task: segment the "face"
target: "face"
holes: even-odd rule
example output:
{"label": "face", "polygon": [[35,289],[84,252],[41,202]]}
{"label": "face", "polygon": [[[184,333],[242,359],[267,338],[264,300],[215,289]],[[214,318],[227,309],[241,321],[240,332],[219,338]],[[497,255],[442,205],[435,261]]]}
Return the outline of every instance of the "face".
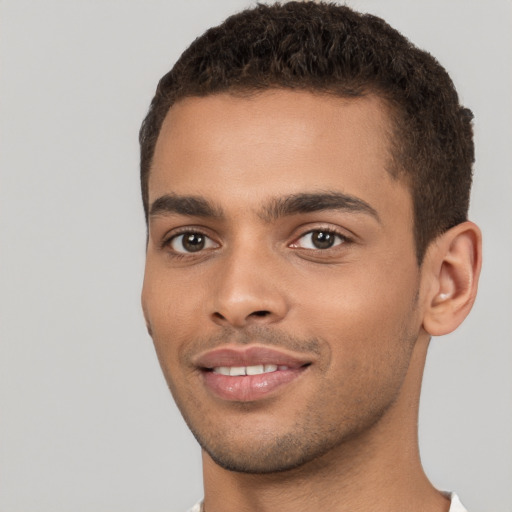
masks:
{"label": "face", "polygon": [[185,99],[171,108],[158,139],[149,182],[149,237],[142,301],[146,319],[167,383],[189,427],[214,462],[231,470],[260,473],[290,469],[344,448],[351,440],[372,431],[399,396],[421,323],[417,309],[419,271],[415,257],[411,198],[406,186],[389,175],[388,119],[382,102],[372,97],[346,100],[312,93],[275,90],[244,98],[223,94]]}

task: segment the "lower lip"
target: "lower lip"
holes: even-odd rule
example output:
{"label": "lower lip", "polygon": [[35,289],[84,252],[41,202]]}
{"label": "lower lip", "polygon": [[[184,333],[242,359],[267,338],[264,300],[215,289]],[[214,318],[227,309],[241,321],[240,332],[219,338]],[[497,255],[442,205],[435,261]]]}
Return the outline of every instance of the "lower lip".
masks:
{"label": "lower lip", "polygon": [[206,387],[215,395],[222,399],[230,401],[248,402],[264,398],[290,383],[300,376],[308,367],[294,368],[296,369],[279,370],[272,372],[257,375],[235,376],[227,376],[206,370],[202,372]]}

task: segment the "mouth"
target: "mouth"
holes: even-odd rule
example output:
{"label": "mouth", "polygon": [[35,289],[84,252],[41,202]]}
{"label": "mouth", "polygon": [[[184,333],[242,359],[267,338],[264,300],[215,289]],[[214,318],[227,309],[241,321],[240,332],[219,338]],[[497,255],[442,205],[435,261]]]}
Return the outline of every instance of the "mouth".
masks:
{"label": "mouth", "polygon": [[243,376],[248,375],[248,376],[265,374],[268,373],[272,373],[278,371],[285,371],[290,369],[287,365],[268,364],[255,364],[257,365],[243,366],[220,366],[211,368],[211,372],[227,376]]}
{"label": "mouth", "polygon": [[302,375],[313,362],[300,356],[265,347],[252,346],[241,349],[230,347],[210,351],[198,357],[196,365],[200,371],[203,382],[207,390],[218,398],[229,401],[244,402],[256,401],[274,395]]}

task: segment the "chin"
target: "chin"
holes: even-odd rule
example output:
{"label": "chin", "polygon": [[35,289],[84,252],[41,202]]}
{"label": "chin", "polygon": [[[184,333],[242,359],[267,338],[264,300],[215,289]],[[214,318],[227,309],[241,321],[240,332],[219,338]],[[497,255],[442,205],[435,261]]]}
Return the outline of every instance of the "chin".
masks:
{"label": "chin", "polygon": [[283,445],[292,444],[285,440],[280,450],[259,447],[253,450],[246,450],[242,453],[231,450],[217,450],[203,446],[203,448],[213,461],[219,466],[229,471],[250,474],[269,474],[289,471],[298,468],[319,457],[329,449],[322,450],[319,454],[315,449],[315,453],[309,453],[299,448],[292,445],[287,447]]}
{"label": "chin", "polygon": [[264,474],[279,473],[293,470],[317,461],[337,446],[342,445],[344,436],[328,434],[309,431],[284,433],[280,435],[275,434],[259,435],[253,438],[248,434],[244,438],[236,437],[237,432],[229,436],[224,435],[214,438],[211,434],[204,436],[193,431],[192,432],[202,448],[217,465],[229,471],[250,474]]}

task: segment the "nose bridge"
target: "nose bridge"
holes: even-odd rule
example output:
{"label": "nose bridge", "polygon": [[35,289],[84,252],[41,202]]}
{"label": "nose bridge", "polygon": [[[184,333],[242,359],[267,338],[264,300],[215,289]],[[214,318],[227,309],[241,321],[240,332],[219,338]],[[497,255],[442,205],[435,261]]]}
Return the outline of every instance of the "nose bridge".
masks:
{"label": "nose bridge", "polygon": [[265,243],[254,241],[244,243],[237,243],[223,254],[219,259],[215,280],[212,314],[216,321],[226,322],[236,326],[242,326],[250,322],[277,322],[286,315],[287,304],[284,292],[279,279],[279,269],[278,256]]}

